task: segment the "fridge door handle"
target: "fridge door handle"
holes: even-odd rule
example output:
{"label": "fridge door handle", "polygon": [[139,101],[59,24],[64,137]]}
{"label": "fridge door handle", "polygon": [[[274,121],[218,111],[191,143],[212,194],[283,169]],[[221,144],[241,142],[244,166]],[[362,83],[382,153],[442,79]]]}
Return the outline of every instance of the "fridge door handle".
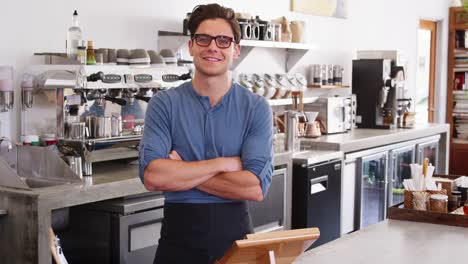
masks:
{"label": "fridge door handle", "polygon": [[327,190],[328,182],[328,175],[326,175],[316,178],[310,180],[311,187],[310,190],[310,194],[312,195]]}

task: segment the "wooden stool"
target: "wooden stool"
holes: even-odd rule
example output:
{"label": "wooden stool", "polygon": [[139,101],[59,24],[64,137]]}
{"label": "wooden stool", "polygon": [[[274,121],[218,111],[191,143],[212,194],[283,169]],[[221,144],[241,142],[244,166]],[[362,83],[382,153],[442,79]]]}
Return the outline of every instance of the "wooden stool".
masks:
{"label": "wooden stool", "polygon": [[318,228],[305,228],[303,229],[298,229],[266,233],[256,234],[250,234],[246,236],[246,239],[235,241],[233,245],[220,260],[215,263],[218,264],[287,264],[291,263],[321,236]]}

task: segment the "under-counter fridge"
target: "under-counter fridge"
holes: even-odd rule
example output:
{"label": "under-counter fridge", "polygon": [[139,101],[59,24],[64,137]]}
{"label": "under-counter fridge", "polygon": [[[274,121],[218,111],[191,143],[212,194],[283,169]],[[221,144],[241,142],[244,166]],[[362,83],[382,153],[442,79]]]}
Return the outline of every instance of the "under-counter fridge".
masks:
{"label": "under-counter fridge", "polygon": [[326,153],[317,156],[311,155],[309,159],[305,157],[292,159],[294,163],[293,169],[292,204],[292,229],[301,228],[318,227],[320,231],[320,237],[310,248],[316,247],[340,237],[340,231],[341,219],[340,215],[341,207],[341,188],[342,156],[342,152]]}
{"label": "under-counter fridge", "polygon": [[387,215],[387,208],[398,204],[404,202],[404,193],[403,180],[411,178],[411,174],[410,163],[416,163],[424,157],[428,157],[438,168],[438,146],[439,136],[431,136],[369,149],[347,153],[345,154],[342,190],[342,210],[341,215],[342,219],[341,234],[349,233],[379,222],[385,219]]}
{"label": "under-counter fridge", "polygon": [[357,168],[359,172],[356,185],[357,189],[356,215],[355,220],[356,229],[360,229],[376,223],[385,219],[387,203],[387,187],[388,181],[387,177],[388,161],[388,153],[386,151],[358,158]]}
{"label": "under-counter fridge", "polygon": [[390,151],[389,170],[391,177],[389,184],[388,201],[388,206],[390,207],[398,204],[404,202],[404,190],[403,181],[406,179],[411,179],[411,173],[410,164],[415,163],[415,145],[410,145],[405,147],[396,149]]}

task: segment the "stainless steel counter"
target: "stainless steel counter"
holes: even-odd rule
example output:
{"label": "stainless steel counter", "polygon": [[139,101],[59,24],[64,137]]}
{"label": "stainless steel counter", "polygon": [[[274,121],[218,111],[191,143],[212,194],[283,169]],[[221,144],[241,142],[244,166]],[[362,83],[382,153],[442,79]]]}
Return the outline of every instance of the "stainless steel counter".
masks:
{"label": "stainless steel counter", "polygon": [[449,124],[421,124],[409,129],[364,129],[358,128],[346,133],[327,135],[322,135],[321,137],[313,139],[311,138],[307,138],[301,139],[301,148],[312,149],[342,151],[346,153],[396,143],[429,136],[439,134],[449,133],[450,129]]}
{"label": "stainless steel counter", "polygon": [[[106,162],[98,164],[94,167],[94,174],[89,178],[84,178],[82,183],[66,184],[42,188],[35,188],[30,191],[4,187],[0,187],[0,210],[7,209],[7,214],[0,217],[0,255],[5,263],[50,263],[51,259],[49,243],[49,228],[51,224],[52,210],[83,204],[144,193],[148,192],[138,177],[138,165],[133,165],[123,162]],[[291,175],[291,152],[286,152],[275,155],[274,165],[288,164],[288,175]],[[290,201],[290,177],[288,177],[288,201]],[[290,202],[286,204],[290,216]],[[291,226],[287,221],[286,226]]]}
{"label": "stainless steel counter", "polygon": [[0,254],[6,263],[50,263],[51,259],[49,243],[49,228],[51,224],[52,210],[67,207],[147,192],[138,177],[138,166],[125,163],[106,163],[95,167],[95,175],[81,183],[66,184],[34,189],[30,191],[10,188],[0,187],[0,208],[8,210],[8,214],[0,219]]}
{"label": "stainless steel counter", "polygon": [[460,259],[468,250],[468,228],[459,227],[393,220],[386,220],[362,230],[346,235],[336,240],[303,253],[294,263],[299,264],[318,263],[322,264],[351,263],[367,264],[368,263],[392,264],[396,263],[403,264],[413,264],[417,263],[432,264],[448,263],[451,259]]}
{"label": "stainless steel counter", "polygon": [[308,165],[315,164],[336,159],[343,159],[343,152],[339,151],[327,150],[308,150],[310,151],[306,151],[295,153],[293,155],[293,163],[296,164],[304,164]]}

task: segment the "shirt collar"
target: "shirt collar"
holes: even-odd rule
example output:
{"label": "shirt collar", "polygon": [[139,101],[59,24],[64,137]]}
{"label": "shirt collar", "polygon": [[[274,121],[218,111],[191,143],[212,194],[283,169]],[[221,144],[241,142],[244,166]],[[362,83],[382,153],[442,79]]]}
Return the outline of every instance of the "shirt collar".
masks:
{"label": "shirt collar", "polygon": [[215,106],[211,107],[210,106],[209,96],[203,96],[198,93],[194,88],[192,82],[187,82],[189,83],[188,88],[189,92],[201,102],[205,105],[207,101],[208,104],[207,107],[212,109],[217,108],[225,104],[228,100],[232,93],[235,88],[235,82],[232,82],[232,84],[228,91],[227,92],[222,98]]}

